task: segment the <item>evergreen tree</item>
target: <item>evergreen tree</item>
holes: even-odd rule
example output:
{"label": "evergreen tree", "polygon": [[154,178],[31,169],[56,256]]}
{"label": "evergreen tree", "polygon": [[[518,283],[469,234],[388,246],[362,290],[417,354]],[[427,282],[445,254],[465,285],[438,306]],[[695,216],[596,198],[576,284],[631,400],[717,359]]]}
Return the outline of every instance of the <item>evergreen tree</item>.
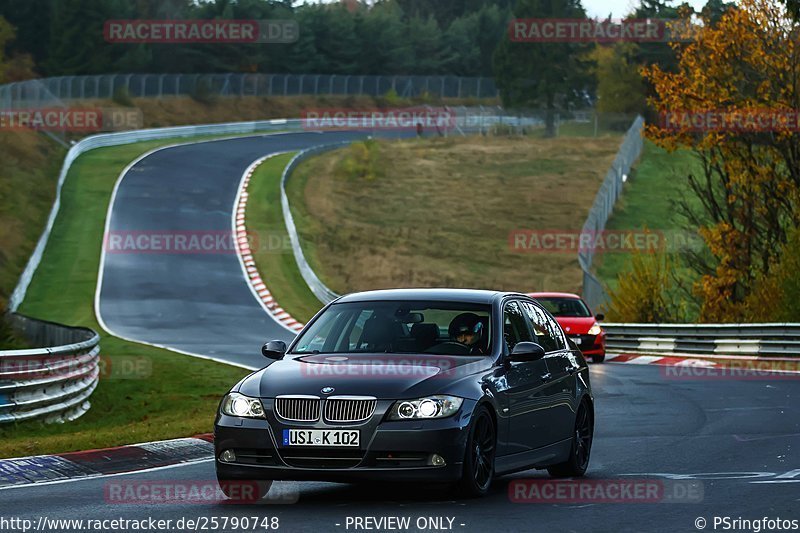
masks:
{"label": "evergreen tree", "polygon": [[[514,42],[506,36],[494,54],[494,71],[503,102],[508,107],[545,109],[546,134],[551,135],[555,133],[555,114],[557,109],[567,107],[585,97],[593,82],[591,75],[591,62],[586,58],[592,46],[583,43],[573,42]],[[515,18],[554,19],[574,19],[587,18],[579,0],[518,0],[513,12]]]}

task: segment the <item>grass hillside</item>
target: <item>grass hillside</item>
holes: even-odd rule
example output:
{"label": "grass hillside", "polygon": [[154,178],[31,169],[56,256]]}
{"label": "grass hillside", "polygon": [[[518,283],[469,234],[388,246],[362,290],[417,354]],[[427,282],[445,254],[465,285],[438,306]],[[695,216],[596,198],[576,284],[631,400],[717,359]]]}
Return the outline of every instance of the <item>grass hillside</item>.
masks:
{"label": "grass hillside", "polygon": [[337,293],[391,287],[453,286],[527,291],[544,289],[578,291],[582,279],[574,250],[569,248],[552,254],[512,251],[508,237],[513,230],[526,229],[568,232],[581,229],[598,189],[621,143],[621,135],[607,135],[595,138],[481,137],[455,137],[396,142],[370,141],[313,158],[300,165],[289,184],[288,191],[303,244],[310,262],[324,281]]}
{"label": "grass hillside", "polygon": [[[10,295],[36,243],[47,218],[55,193],[55,185],[60,165],[66,150],[46,137],[31,131],[0,131],[0,159],[2,166],[0,173],[0,306],[5,309]],[[2,320],[0,314],[0,347],[22,347],[22,342],[16,338]]]}

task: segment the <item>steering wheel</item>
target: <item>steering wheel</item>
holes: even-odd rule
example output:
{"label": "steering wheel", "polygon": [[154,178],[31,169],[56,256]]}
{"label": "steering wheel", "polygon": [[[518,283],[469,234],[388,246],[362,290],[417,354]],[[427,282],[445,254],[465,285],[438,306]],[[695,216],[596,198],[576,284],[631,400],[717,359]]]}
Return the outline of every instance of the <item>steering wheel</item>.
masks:
{"label": "steering wheel", "polygon": [[445,355],[464,355],[469,354],[470,349],[467,345],[454,341],[445,341],[425,350],[425,352],[438,353],[442,353]]}

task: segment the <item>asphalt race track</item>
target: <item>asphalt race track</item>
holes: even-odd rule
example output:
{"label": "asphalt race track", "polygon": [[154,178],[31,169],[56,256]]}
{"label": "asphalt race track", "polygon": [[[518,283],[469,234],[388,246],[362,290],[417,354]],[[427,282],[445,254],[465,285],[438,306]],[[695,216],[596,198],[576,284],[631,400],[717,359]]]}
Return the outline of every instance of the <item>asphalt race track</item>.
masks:
{"label": "asphalt race track", "polygon": [[[265,312],[250,290],[234,251],[219,250],[209,253],[105,253],[101,276],[102,284],[98,296],[98,312],[105,326],[117,336],[229,361],[254,368],[264,366],[259,347],[269,339],[291,339],[294,335]],[[367,134],[354,132],[310,133],[268,135],[189,144],[156,151],[136,162],[120,180],[110,211],[108,234],[122,237],[159,234],[216,236],[230,233],[235,200],[242,175],[249,165],[259,158],[274,153],[300,150],[314,146],[362,138]]]}
{"label": "asphalt race track", "polygon": [[491,496],[479,500],[455,501],[445,489],[387,483],[363,486],[322,483],[284,483],[283,490],[299,490],[299,501],[285,505],[228,505],[219,503],[119,504],[107,502],[108,483],[214,481],[213,463],[207,462],[129,475],[75,481],[42,486],[0,490],[4,508],[16,510],[12,516],[33,519],[46,518],[139,519],[172,519],[206,517],[277,516],[282,531],[356,531],[352,524],[347,528],[347,517],[411,516],[411,531],[421,531],[413,524],[421,517],[453,517],[452,531],[512,531],[696,531],[695,521],[699,516],[708,520],[706,530],[713,531],[712,517],[800,519],[800,383],[797,378],[757,381],[707,380],[682,380],[665,374],[664,367],[611,364],[591,367],[597,407],[597,427],[588,478],[595,480],[656,480],[679,476],[696,478],[677,481],[700,490],[700,500],[693,503],[510,503],[507,487],[512,480],[529,478],[548,479],[544,472],[531,471],[496,480]]}
{"label": "asphalt race track", "polygon": [[[348,485],[325,483],[282,483],[275,486],[285,492],[298,494],[297,503],[253,506],[218,503],[121,504],[108,501],[109,482],[214,482],[214,468],[210,461],[125,475],[0,490],[3,506],[19,518],[110,519],[171,519],[207,517],[276,516],[283,531],[366,531],[368,527],[354,527],[352,517],[411,517],[410,531],[697,531],[696,520],[702,516],[707,530],[714,530],[713,517],[800,520],[800,375],[747,380],[728,378],[689,379],[671,374],[663,367],[627,364],[591,365],[597,416],[595,438],[588,478],[600,484],[622,480],[665,483],[665,492],[656,500],[606,503],[600,501],[512,503],[508,484],[521,479],[549,479],[545,472],[529,471],[498,479],[489,498],[457,502],[446,488],[394,484]],[[120,336],[254,367],[264,365],[258,347],[268,338],[290,338],[292,334],[267,315],[249,289],[235,254],[106,254],[97,307],[108,330]],[[208,142],[160,150],[138,161],[120,182],[111,211],[109,231],[229,231],[238,182],[247,166],[264,155],[363,136],[357,133],[299,133]],[[441,527],[417,527],[416,520],[430,517],[443,519]],[[371,530],[393,530],[371,523]],[[220,395],[231,384],[220,384]]]}

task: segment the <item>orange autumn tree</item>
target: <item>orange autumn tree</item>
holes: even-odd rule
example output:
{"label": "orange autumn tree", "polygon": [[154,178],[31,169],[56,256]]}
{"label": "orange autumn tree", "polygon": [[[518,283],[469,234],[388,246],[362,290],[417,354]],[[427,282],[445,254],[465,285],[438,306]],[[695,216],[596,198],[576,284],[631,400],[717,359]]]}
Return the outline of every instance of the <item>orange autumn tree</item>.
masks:
{"label": "orange autumn tree", "polygon": [[[800,47],[798,43],[800,25],[788,16],[782,5],[766,0],[741,0],[737,7],[731,9],[714,25],[708,19],[694,25],[684,24],[686,41],[673,43],[680,65],[675,73],[664,72],[656,65],[642,69],[643,76],[653,85],[656,95],[648,101],[660,114],[662,121],[647,126],[646,136],[666,150],[689,149],[700,159],[702,172],[687,177],[687,185],[701,207],[692,207],[696,202],[683,202],[681,210],[700,230],[709,250],[688,256],[689,263],[701,276],[694,289],[701,299],[701,321],[737,321],[746,316],[746,301],[758,279],[766,275],[784,247],[789,229],[797,225],[800,182],[800,144],[796,125],[781,120],[800,110]],[[718,118],[717,122],[697,122],[698,118]],[[754,117],[768,122],[753,122]]]}

